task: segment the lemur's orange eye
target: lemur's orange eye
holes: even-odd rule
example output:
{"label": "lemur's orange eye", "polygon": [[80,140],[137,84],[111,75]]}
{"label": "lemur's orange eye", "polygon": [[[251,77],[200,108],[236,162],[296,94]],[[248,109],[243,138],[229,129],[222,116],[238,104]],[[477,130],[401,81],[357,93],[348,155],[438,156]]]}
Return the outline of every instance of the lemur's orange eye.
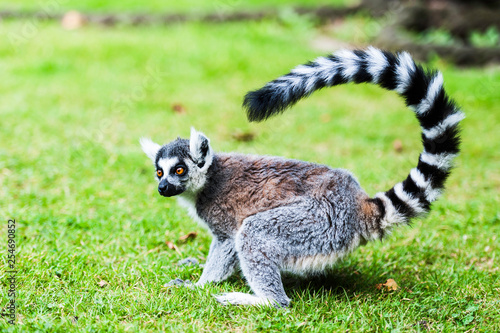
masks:
{"label": "lemur's orange eye", "polygon": [[156,173],[157,173],[157,176],[161,178],[163,175],[163,171],[160,169],[158,169]]}
{"label": "lemur's orange eye", "polygon": [[175,172],[177,175],[181,175],[184,174],[185,170],[183,167],[180,167],[176,168]]}

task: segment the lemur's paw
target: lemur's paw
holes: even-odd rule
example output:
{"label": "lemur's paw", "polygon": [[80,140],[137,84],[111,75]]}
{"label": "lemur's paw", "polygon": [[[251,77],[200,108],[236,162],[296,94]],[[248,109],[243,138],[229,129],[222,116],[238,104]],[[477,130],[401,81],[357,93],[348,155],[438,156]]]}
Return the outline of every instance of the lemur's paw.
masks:
{"label": "lemur's paw", "polygon": [[250,305],[257,306],[255,305],[264,306],[271,306],[276,304],[275,302],[267,298],[258,297],[253,295],[244,293],[236,292],[227,293],[220,295],[214,295],[214,296],[218,302],[224,305]]}
{"label": "lemur's paw", "polygon": [[162,286],[166,288],[177,286],[187,287],[190,288],[194,288],[195,286],[192,282],[188,280],[184,280],[177,278],[173,280],[172,280],[164,285]]}
{"label": "lemur's paw", "polygon": [[195,258],[190,257],[183,259],[177,262],[179,263],[176,263],[180,266],[195,266],[199,265],[199,261]]}

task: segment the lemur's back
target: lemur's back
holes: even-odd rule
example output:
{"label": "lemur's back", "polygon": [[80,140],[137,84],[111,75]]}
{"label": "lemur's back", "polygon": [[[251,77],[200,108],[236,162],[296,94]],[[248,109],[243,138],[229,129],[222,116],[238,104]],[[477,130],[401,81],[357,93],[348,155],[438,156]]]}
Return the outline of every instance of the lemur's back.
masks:
{"label": "lemur's back", "polygon": [[[235,235],[245,218],[276,207],[286,206],[302,200],[306,197],[324,205],[330,209],[357,212],[368,209],[373,213],[373,205],[368,202],[369,198],[359,185],[356,179],[348,171],[340,169],[332,169],[326,166],[301,161],[268,156],[255,156],[230,153],[232,154],[216,154],[212,165],[208,172],[208,185],[199,194],[196,207],[198,215],[205,221],[224,220],[223,226],[220,222],[210,228],[220,228],[219,232],[231,237]],[[345,202],[349,201],[351,205],[339,205],[339,197]],[[362,214],[358,214],[359,218],[363,218]],[[351,220],[346,223],[356,223]]]}

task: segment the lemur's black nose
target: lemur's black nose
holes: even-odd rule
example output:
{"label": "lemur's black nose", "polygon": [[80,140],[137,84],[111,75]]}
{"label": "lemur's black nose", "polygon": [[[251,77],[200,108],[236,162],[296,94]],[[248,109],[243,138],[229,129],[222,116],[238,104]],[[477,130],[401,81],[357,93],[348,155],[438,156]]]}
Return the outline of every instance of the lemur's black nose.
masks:
{"label": "lemur's black nose", "polygon": [[174,196],[184,192],[184,189],[180,186],[176,186],[170,183],[165,179],[164,179],[159,183],[158,188],[158,190],[159,194],[163,196],[168,197]]}
{"label": "lemur's black nose", "polygon": [[165,183],[161,182],[158,187],[158,192],[162,195],[164,195],[167,190],[168,186],[168,183]]}

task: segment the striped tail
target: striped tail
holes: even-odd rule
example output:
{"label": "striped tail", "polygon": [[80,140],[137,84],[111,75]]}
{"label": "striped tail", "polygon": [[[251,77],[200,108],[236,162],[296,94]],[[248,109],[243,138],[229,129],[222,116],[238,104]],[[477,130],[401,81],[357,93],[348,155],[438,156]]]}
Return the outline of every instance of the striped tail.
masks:
{"label": "striped tail", "polygon": [[351,82],[358,83],[367,82],[377,84],[386,89],[395,91],[405,99],[407,106],[413,110],[422,128],[422,138],[424,149],[420,155],[417,167],[413,169],[405,180],[397,184],[387,192],[379,193],[375,196],[375,200],[383,203],[385,210],[381,223],[383,229],[397,223],[404,223],[415,217],[423,215],[430,210],[430,204],[439,197],[452,167],[452,162],[459,152],[460,141],[458,124],[465,116],[446,94],[443,87],[443,78],[440,72],[425,70],[414,62],[408,53],[403,52],[396,55],[371,47],[364,51],[360,50],[350,51],[344,50],[326,57],[321,57],[310,63],[298,66],[289,73],[266,84],[263,88],[248,93],[245,97],[243,105],[247,110],[249,121],[261,121],[282,112],[288,107],[319,89]]}

